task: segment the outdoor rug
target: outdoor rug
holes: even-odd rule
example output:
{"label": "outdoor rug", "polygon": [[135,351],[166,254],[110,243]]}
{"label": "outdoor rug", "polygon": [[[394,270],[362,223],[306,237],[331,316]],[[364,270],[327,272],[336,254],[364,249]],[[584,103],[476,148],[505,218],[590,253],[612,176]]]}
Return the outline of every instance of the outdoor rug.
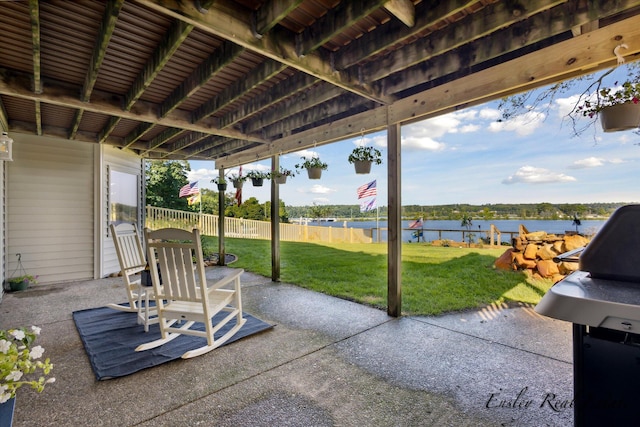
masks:
{"label": "outdoor rug", "polygon": [[[107,307],[102,307],[73,312],[73,318],[97,380],[104,380],[128,375],[144,369],[162,364],[179,358],[187,351],[206,345],[206,338],[186,335],[182,335],[163,345],[146,351],[136,352],[135,349],[138,345],[152,341],[161,337],[158,324],[150,325],[149,332],[145,333],[143,325],[138,325],[136,313],[118,311]],[[243,313],[246,322],[240,330],[223,345],[274,327],[247,313]],[[215,338],[224,335],[235,323],[235,318],[215,334]],[[204,330],[204,324],[197,323],[191,328]],[[223,312],[212,319],[214,323],[220,318],[228,314]]]}

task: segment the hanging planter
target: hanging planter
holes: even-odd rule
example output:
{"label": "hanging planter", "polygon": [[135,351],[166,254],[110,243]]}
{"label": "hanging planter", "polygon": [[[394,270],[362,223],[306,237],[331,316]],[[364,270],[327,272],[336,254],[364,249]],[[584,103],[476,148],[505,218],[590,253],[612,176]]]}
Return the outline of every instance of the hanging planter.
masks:
{"label": "hanging planter", "polygon": [[354,163],[356,174],[370,174],[372,162],[378,165],[382,163],[382,156],[380,150],[373,147],[361,146],[357,146],[351,153],[348,158],[349,163]]}
{"label": "hanging planter", "polygon": [[232,182],[233,188],[237,189],[241,189],[243,186],[244,181],[248,178],[246,176],[242,176],[236,175],[235,174],[228,177],[228,180]]}
{"label": "hanging planter", "polygon": [[227,182],[224,176],[219,177],[215,178],[211,181],[216,184],[217,184],[218,191],[224,192],[227,188]]}
{"label": "hanging planter", "polygon": [[605,132],[613,132],[637,129],[640,125],[640,103],[627,102],[627,103],[614,105],[604,108],[598,113],[600,117],[602,127]]}
{"label": "hanging planter", "polygon": [[7,289],[13,292],[22,291],[26,290],[30,285],[37,283],[37,276],[33,276],[29,274],[27,274],[22,264],[21,258],[21,254],[19,253],[15,255],[18,257],[18,262],[16,267],[11,275],[11,277],[6,280]]}
{"label": "hanging planter", "polygon": [[309,179],[320,179],[321,177],[322,170],[328,170],[328,165],[320,160],[318,157],[310,157],[312,158],[301,157],[303,163],[295,165],[296,169],[306,169],[308,174]]}
{"label": "hanging planter", "polygon": [[269,174],[257,171],[250,171],[247,175],[248,178],[252,180],[252,183],[254,187],[259,187],[263,186],[263,183],[264,179],[268,179],[269,178]]}
{"label": "hanging planter", "polygon": [[286,183],[287,177],[292,176],[291,177],[295,176],[295,171],[289,170],[281,167],[278,171],[271,171],[270,175],[270,179],[271,179],[277,184],[284,184]]}

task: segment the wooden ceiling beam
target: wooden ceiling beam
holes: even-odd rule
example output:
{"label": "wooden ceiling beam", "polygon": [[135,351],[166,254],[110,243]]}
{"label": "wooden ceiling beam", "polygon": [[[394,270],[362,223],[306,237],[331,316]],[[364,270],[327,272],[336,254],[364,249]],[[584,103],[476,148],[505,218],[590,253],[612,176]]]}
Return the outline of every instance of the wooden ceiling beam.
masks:
{"label": "wooden ceiling beam", "polygon": [[[257,114],[264,110],[285,100],[290,97],[303,93],[312,86],[321,80],[304,73],[296,73],[295,75],[283,80],[269,90],[262,93],[243,103],[238,109],[228,113],[220,118],[220,127],[224,128],[232,126],[240,121],[245,121],[252,116]],[[287,112],[280,112],[282,114]]]}
{"label": "wooden ceiling beam", "polygon": [[0,98],[0,126],[2,130],[8,132],[9,130],[9,124],[8,115],[5,107],[1,97]]}
{"label": "wooden ceiling beam", "polygon": [[303,56],[315,51],[343,31],[382,7],[387,0],[371,0],[367,1],[342,1],[332,8],[321,18],[317,20],[300,34],[296,36],[300,39],[299,55]]}
{"label": "wooden ceiling beam", "polygon": [[346,93],[339,88],[325,84],[321,84],[312,89],[294,96],[288,98],[283,102],[278,104],[278,108],[273,108],[266,111],[248,122],[243,130],[247,133],[259,132],[277,122],[282,121],[286,122],[287,129],[292,130],[295,125],[291,124],[292,115],[292,111],[304,111],[336,98]]}
{"label": "wooden ceiling beam", "polygon": [[135,81],[129,91],[125,96],[124,107],[125,110],[130,110],[131,108],[152,82],[177,50],[192,31],[193,26],[185,23],[179,20],[175,20],[164,39],[155,50],[150,60],[146,63],[144,68],[138,75]]}
{"label": "wooden ceiling beam", "polygon": [[494,66],[397,101],[393,105],[381,107],[276,140],[269,144],[254,149],[217,159],[215,168],[228,168],[281,154],[300,150],[341,140],[359,135],[362,128],[366,133],[381,130],[394,123],[406,124],[465,108],[581,75],[616,66],[617,62],[611,51],[618,45],[625,42],[630,48],[624,55],[629,60],[640,56],[640,27],[636,16],[574,38]]}
{"label": "wooden ceiling beam", "polygon": [[384,24],[384,31],[373,31],[365,34],[343,47],[334,55],[335,67],[339,70],[343,70],[355,65],[367,57],[379,54],[396,45],[401,45],[409,39],[423,33],[431,27],[458,14],[472,4],[477,3],[477,0],[450,0],[436,3],[434,6],[431,2],[422,2],[417,5],[416,21],[414,26],[410,28],[398,21],[392,20]]}
{"label": "wooden ceiling beam", "polygon": [[[390,78],[386,81],[377,82],[389,93],[397,93],[427,80],[431,81],[455,73],[459,75],[468,73],[474,67],[498,58],[506,54],[567,32],[571,26],[587,23],[593,14],[618,13],[620,5],[606,7],[607,11],[599,9],[588,8],[581,5],[570,14],[566,13],[566,5],[562,5],[535,15],[531,17],[526,21],[522,21],[481,39],[465,43],[464,48],[440,52],[430,60],[408,68],[403,68],[401,74],[402,78]],[[377,80],[388,75],[387,70],[393,70],[397,64],[394,60],[412,62],[407,58],[414,58],[421,53],[422,48],[418,46],[396,52],[380,60],[375,68],[366,66],[363,72],[373,80]],[[635,3],[640,4],[639,0],[628,3]],[[442,44],[443,50],[447,44]],[[381,68],[386,71],[380,73]]]}
{"label": "wooden ceiling beam", "polygon": [[[493,44],[497,50],[510,45],[512,50],[522,47],[523,43],[529,39],[533,42],[538,40],[542,34],[538,33],[537,27],[544,24],[540,22],[549,19],[541,17],[548,8],[549,1],[537,0],[530,4],[526,12],[520,11],[516,13],[504,3],[498,3],[490,5],[476,14],[468,16],[460,21],[452,24],[443,29],[394,51],[375,61],[376,66],[367,65],[353,67],[347,72],[353,75],[363,75],[371,83],[398,72],[449,52],[456,51],[458,55],[466,55],[470,50],[467,45],[484,37],[489,37],[486,44]],[[532,28],[530,21],[534,21],[538,24]],[[560,25],[555,29],[563,29]],[[526,21],[522,19],[528,17]]]}
{"label": "wooden ceiling beam", "polygon": [[85,81],[81,93],[80,99],[85,102],[89,102],[93,88],[97,79],[98,74],[106,53],[107,48],[113,33],[120,12],[125,0],[108,0],[104,13],[100,28],[97,34],[96,41],[91,57],[90,63],[85,77]]}
{"label": "wooden ceiling beam", "polygon": [[145,154],[149,152],[157,149],[162,146],[168,141],[182,133],[187,132],[183,129],[175,128],[168,128],[163,131],[151,140],[147,142],[147,147],[142,154]]}
{"label": "wooden ceiling beam", "polygon": [[255,135],[244,134],[234,129],[221,129],[206,120],[199,123],[192,123],[188,113],[180,111],[175,111],[167,117],[159,118],[156,106],[148,103],[139,101],[131,111],[123,111],[119,98],[110,94],[94,93],[91,103],[85,103],[78,99],[78,93],[77,89],[53,82],[47,82],[43,87],[43,93],[38,95],[33,93],[29,88],[30,75],[0,69],[0,95],[14,96],[18,98],[33,101],[39,101],[49,104],[57,105],[75,109],[82,109],[100,114],[105,114],[131,120],[149,123],[162,126],[181,128],[190,131],[196,131],[219,136],[249,140],[261,143],[269,142]]}
{"label": "wooden ceiling beam", "polygon": [[242,140],[233,140],[229,139],[224,142],[215,146],[215,147],[203,151],[199,153],[202,156],[208,158],[214,158],[219,157],[223,155],[228,155],[251,146],[255,144],[255,143],[250,142]]}
{"label": "wooden ceiling beam", "polygon": [[29,0],[30,20],[31,25],[32,43],[33,71],[33,91],[38,94],[42,92],[41,71],[41,54],[40,31],[39,0]]}
{"label": "wooden ceiling beam", "polygon": [[244,95],[264,82],[274,77],[285,69],[287,65],[274,61],[266,60],[244,76],[226,88],[218,95],[210,99],[199,107],[194,111],[192,119],[194,123],[214,114],[221,109],[232,103]]}
{"label": "wooden ceiling beam", "polygon": [[383,104],[387,104],[393,100],[374,92],[357,80],[346,80],[332,65],[329,60],[325,59],[317,52],[312,52],[302,57],[298,55],[293,34],[289,33],[289,37],[285,37],[280,33],[276,34],[272,31],[259,37],[251,29],[251,14],[235,10],[231,13],[231,8],[222,1],[215,2],[207,12],[203,13],[189,2],[183,2],[176,0],[136,0],[137,2],[163,14],[177,19],[181,19],[207,32],[230,41],[271,59],[340,87],[347,91]]}
{"label": "wooden ceiling beam", "polygon": [[413,3],[409,0],[390,0],[384,3],[384,7],[391,13],[395,16],[408,27],[413,27],[415,24],[415,7]]}
{"label": "wooden ceiling beam", "polygon": [[243,48],[230,42],[225,42],[217,49],[191,73],[191,75],[180,84],[167,98],[162,104],[160,108],[160,117],[164,117],[179,106],[179,104],[187,99],[196,92],[214,76],[218,72],[238,57],[243,52]]}
{"label": "wooden ceiling beam", "polygon": [[266,0],[258,10],[254,12],[255,28],[255,33],[261,37],[272,29],[283,19],[303,2],[303,0],[286,1],[278,0]]}
{"label": "wooden ceiling beam", "polygon": [[210,136],[210,135],[204,133],[196,132],[191,132],[174,141],[170,146],[166,147],[167,153],[162,156],[164,157],[178,153],[186,148],[195,144]]}
{"label": "wooden ceiling beam", "polygon": [[140,138],[154,127],[155,124],[142,122],[133,131],[126,135],[124,139],[124,144],[123,148],[129,148],[133,146]]}

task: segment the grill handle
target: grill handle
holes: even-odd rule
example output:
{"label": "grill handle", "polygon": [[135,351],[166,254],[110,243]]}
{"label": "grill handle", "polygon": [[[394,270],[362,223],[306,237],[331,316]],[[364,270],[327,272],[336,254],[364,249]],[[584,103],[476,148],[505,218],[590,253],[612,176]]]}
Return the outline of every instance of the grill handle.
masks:
{"label": "grill handle", "polygon": [[571,262],[578,262],[579,258],[579,256],[581,253],[586,247],[587,246],[579,248],[563,253],[553,258],[554,263],[555,262],[560,262],[564,261]]}

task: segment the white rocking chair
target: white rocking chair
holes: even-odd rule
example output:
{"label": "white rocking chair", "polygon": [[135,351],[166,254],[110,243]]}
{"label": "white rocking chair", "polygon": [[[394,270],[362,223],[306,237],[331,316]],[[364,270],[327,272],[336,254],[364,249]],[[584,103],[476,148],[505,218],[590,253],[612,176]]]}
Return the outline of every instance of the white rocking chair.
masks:
{"label": "white rocking chair", "polygon": [[137,312],[138,316],[138,324],[143,324],[145,332],[148,332],[149,325],[158,322],[155,308],[149,306],[149,301],[154,299],[153,287],[142,285],[140,277],[134,278],[133,276],[141,273],[145,268],[147,264],[143,248],[142,247],[137,228],[134,224],[126,223],[122,223],[117,225],[111,224],[110,229],[119,262],[128,300],[128,306],[113,303],[106,306],[114,309],[129,312]]}
{"label": "white rocking chair", "polygon": [[[242,327],[246,321],[242,316],[242,310],[240,281],[241,269],[208,286],[206,281],[205,270],[199,231],[195,229],[191,232],[170,228],[153,231],[145,228],[145,240],[149,260],[159,262],[160,275],[157,269],[151,269],[151,275],[155,293],[157,310],[162,338],[139,346],[135,350],[142,351],[160,346],[183,334],[205,337],[208,345],[183,353],[182,358],[190,358],[204,354],[222,345]],[[214,339],[214,334],[235,317],[235,325],[221,337]],[[227,313],[222,320],[212,325],[212,318],[223,311]],[[204,323],[205,331],[190,328],[197,322]],[[163,286],[158,286],[161,274]]]}

